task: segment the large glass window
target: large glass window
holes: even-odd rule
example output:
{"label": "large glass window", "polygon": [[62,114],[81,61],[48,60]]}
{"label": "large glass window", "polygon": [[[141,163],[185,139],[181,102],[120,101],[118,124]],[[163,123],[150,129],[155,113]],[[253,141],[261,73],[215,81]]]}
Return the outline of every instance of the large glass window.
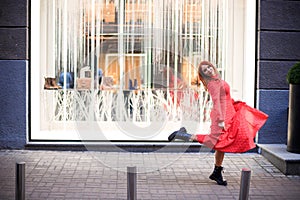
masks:
{"label": "large glass window", "polygon": [[[255,3],[245,0],[241,1],[225,0],[68,0],[34,0],[32,4],[32,52],[31,73],[32,125],[31,140],[98,140],[140,140],[161,141],[166,140],[170,131],[186,123],[194,130],[206,131],[209,123],[209,114],[210,102],[209,97],[197,79],[197,64],[202,60],[209,60],[217,66],[223,76],[232,86],[234,95],[241,99],[246,95],[242,93],[247,87],[242,83],[246,66],[255,67],[245,63],[249,58],[245,56],[248,52],[245,37],[254,41],[253,35],[246,35],[247,27],[255,31],[255,13]],[[254,51],[249,54],[254,57]]]}

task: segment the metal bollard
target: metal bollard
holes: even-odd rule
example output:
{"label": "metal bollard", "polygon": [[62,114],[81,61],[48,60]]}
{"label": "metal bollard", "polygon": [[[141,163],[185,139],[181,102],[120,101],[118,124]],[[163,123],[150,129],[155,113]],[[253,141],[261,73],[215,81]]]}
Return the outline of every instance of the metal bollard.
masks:
{"label": "metal bollard", "polygon": [[239,200],[247,200],[249,195],[250,181],[251,174],[251,170],[246,168],[243,168],[242,170],[240,186]]}
{"label": "metal bollard", "polygon": [[137,199],[136,182],[137,180],[136,167],[127,167],[127,199],[130,200],[135,200]]}
{"label": "metal bollard", "polygon": [[18,200],[25,200],[25,162],[18,162],[20,163],[16,163],[16,178],[15,195],[15,199]]}

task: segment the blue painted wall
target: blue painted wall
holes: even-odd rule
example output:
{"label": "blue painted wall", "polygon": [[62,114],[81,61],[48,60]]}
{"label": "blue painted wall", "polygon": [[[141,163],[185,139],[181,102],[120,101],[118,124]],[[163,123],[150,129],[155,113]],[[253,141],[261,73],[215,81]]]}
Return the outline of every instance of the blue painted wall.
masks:
{"label": "blue painted wall", "polygon": [[278,143],[279,144],[286,144],[287,138],[287,124],[288,112],[287,108],[288,102],[288,90],[260,90],[259,99],[259,106],[260,110],[268,114],[269,118],[265,125],[262,128],[259,133],[258,142],[262,144]]}
{"label": "blue painted wall", "polygon": [[28,73],[27,67],[28,65],[28,54],[29,50],[28,45],[28,0],[1,0],[0,3],[0,87],[0,107],[1,111],[0,124],[0,148],[4,148],[23,149],[26,142],[27,122],[27,107],[26,98],[27,94],[26,92],[27,84],[26,77]]}
{"label": "blue painted wall", "polygon": [[26,71],[27,61],[21,60],[0,60],[0,86],[0,100],[1,113],[0,122],[0,148],[24,148],[25,143],[26,139],[26,94]]}

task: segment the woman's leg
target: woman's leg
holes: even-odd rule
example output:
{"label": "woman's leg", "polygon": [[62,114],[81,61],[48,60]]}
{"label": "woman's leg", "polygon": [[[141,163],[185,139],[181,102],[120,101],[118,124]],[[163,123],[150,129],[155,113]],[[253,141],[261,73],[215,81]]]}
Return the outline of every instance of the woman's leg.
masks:
{"label": "woman's leg", "polygon": [[215,165],[213,173],[209,176],[210,179],[216,181],[217,183],[217,184],[226,186],[227,185],[227,181],[225,180],[223,180],[222,172],[223,170],[222,164],[223,162],[225,153],[220,151],[217,151],[216,149],[215,154]]}
{"label": "woman's leg", "polygon": [[225,153],[220,151],[217,151],[216,149],[215,154],[215,165],[218,166],[222,166],[222,165],[224,158]]}
{"label": "woman's leg", "polygon": [[181,127],[178,131],[174,131],[173,133],[169,135],[168,139],[169,141],[173,141],[175,139],[180,139],[186,141],[196,141],[202,144],[203,144],[209,148],[214,149],[214,147],[218,140],[218,138],[221,133],[221,131],[216,132],[212,132],[209,134],[189,134],[184,127]]}
{"label": "woman's leg", "polygon": [[[212,181],[213,180],[217,182],[217,184],[226,186],[227,185],[227,181],[225,180],[223,180],[222,171],[223,173],[223,168],[222,166],[225,154],[224,152],[216,150],[215,153],[215,164],[213,172],[209,177]],[[208,135],[196,134],[190,135],[189,139],[192,141],[198,141],[198,142],[203,144],[208,147],[213,149],[218,140],[218,138],[221,133],[219,132],[212,132],[212,133]]]}

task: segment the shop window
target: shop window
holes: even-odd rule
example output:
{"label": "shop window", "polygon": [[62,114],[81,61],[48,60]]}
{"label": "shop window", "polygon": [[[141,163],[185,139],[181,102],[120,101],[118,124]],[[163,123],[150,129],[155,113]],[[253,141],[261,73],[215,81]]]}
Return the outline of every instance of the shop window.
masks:
{"label": "shop window", "polygon": [[[253,67],[253,63],[249,62],[249,55],[254,56],[255,52],[246,53],[254,47],[248,42],[240,42],[236,40],[245,41],[246,36],[253,39],[253,35],[246,35],[247,27],[255,29],[255,15],[248,15],[255,10],[255,4],[248,1],[184,0],[169,1],[151,0],[34,0],[32,4],[32,32],[31,73],[32,125],[31,140],[82,140],[76,133],[82,126],[86,133],[92,127],[100,127],[102,131],[108,129],[114,133],[104,137],[86,134],[89,140],[156,140],[161,141],[179,121],[187,120],[192,122],[198,128],[208,122],[209,97],[197,80],[197,64],[202,60],[209,60],[217,66],[223,76],[232,86],[237,96],[243,97],[246,87],[242,75],[249,71],[248,66]],[[138,137],[132,138],[123,134],[114,123],[131,122],[142,126],[159,121],[167,124],[162,135],[142,138]],[[197,94],[201,97],[194,99]],[[183,89],[181,82],[185,85]],[[38,109],[34,110],[37,105]]]}

